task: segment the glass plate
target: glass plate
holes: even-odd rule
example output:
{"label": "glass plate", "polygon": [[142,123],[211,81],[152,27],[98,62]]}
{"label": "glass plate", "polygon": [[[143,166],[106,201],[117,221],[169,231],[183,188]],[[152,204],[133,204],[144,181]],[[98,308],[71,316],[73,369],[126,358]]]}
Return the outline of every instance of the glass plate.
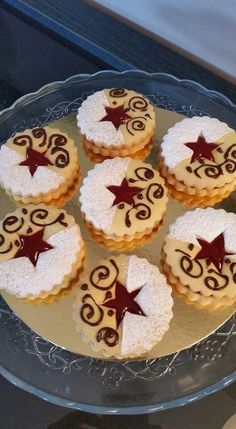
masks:
{"label": "glass plate", "polygon": [[[235,353],[236,349],[236,320],[234,316],[214,334],[191,348],[162,358],[127,362],[109,362],[74,354],[60,348],[47,341],[32,331],[12,312],[4,301],[0,297],[0,336],[1,340],[0,359],[0,372],[13,383],[47,400],[57,404],[90,412],[132,414],[145,413],[183,405],[222,388],[236,379]],[[156,106],[178,112],[188,116],[205,115],[216,117],[235,128],[236,118],[236,106],[225,97],[217,92],[208,90],[197,83],[186,80],[181,81],[167,74],[149,74],[138,71],[131,71],[120,73],[108,71],[95,74],[74,76],[64,82],[56,82],[45,86],[38,91],[21,98],[9,108],[0,113],[0,142],[5,141],[9,136],[18,131],[44,125],[76,111],[84,99],[91,93],[105,87],[126,87],[145,94]],[[235,196],[222,204],[228,210],[235,208]]]}

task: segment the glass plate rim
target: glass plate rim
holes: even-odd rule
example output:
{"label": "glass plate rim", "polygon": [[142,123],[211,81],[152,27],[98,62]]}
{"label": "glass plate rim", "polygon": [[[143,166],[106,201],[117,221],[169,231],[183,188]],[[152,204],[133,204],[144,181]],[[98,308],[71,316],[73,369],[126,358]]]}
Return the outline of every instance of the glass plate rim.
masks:
{"label": "glass plate rim", "polygon": [[[0,365],[0,374],[5,378],[16,386],[38,397],[56,405],[62,406],[91,413],[99,414],[121,414],[125,415],[134,414],[141,414],[154,412],[186,405],[218,391],[228,386],[236,380],[236,370],[227,376],[215,383],[190,395],[187,395],[175,400],[149,405],[134,407],[108,407],[96,406],[68,400],[48,393],[31,385],[9,371],[2,365]],[[213,99],[218,99],[221,103],[236,110],[236,105],[225,95],[218,91],[209,89],[205,86],[195,81],[187,79],[180,79],[171,74],[158,72],[154,73],[134,69],[120,72],[112,70],[104,70],[91,74],[87,73],[81,74],[76,74],[64,80],[55,81],[45,84],[37,90],[26,94],[17,99],[12,105],[0,112],[0,118],[5,116],[21,104],[25,105],[27,101],[45,93],[52,88],[57,89],[64,85],[91,79],[98,77],[121,76],[137,75],[151,79],[163,80],[169,83],[174,83],[182,87],[194,89],[197,92],[203,93]]]}

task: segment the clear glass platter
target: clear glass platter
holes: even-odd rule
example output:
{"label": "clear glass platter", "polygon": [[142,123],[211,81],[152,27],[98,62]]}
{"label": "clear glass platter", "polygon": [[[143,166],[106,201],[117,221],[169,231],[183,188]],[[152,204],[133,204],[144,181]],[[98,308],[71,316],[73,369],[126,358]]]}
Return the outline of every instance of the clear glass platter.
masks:
{"label": "clear glass platter", "polygon": [[[236,379],[235,353],[236,349],[236,320],[234,316],[215,333],[191,348],[161,358],[124,362],[106,361],[71,353],[45,340],[25,325],[10,309],[0,297],[0,372],[13,383],[49,401],[65,406],[91,412],[102,413],[139,414],[183,405],[222,388]],[[29,94],[18,100],[14,105],[0,113],[0,141],[4,142],[10,135],[26,128],[45,125],[77,111],[80,104],[90,93],[105,87],[126,87],[140,92],[149,97],[152,103],[161,108],[177,112],[187,116],[202,115],[214,116],[236,128],[236,106],[221,94],[208,90],[195,82],[178,80],[172,76],[161,74],[149,74],[138,71],[119,73],[109,71],[90,75],[77,75],[64,82],[56,82],[45,86],[35,93]],[[235,193],[223,203],[225,209],[235,211],[236,207]]]}

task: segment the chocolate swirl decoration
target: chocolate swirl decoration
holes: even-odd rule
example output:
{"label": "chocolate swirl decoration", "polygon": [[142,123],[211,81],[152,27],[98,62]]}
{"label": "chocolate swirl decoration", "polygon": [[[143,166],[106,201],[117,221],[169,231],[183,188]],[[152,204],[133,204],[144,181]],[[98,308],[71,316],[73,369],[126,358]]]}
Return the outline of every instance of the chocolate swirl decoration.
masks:
{"label": "chocolate swirl decoration", "polygon": [[[180,266],[185,274],[192,278],[198,279],[202,277],[204,272],[203,265],[197,260],[192,259],[190,255],[186,252],[180,249],[175,249],[175,251],[182,254],[180,261]],[[216,291],[226,288],[229,283],[229,276],[222,274],[217,271],[213,269],[208,269],[208,275],[202,279],[204,284],[208,289]],[[233,279],[236,284],[236,272],[235,274],[235,278]],[[235,265],[236,267],[236,262]]]}
{"label": "chocolate swirl decoration", "polygon": [[130,210],[128,210],[125,216],[125,224],[128,228],[131,227],[130,214],[134,209],[136,210],[135,217],[139,220],[145,220],[151,217],[151,210],[149,206],[143,203],[137,203],[139,204],[135,204]]}
{"label": "chocolate swirl decoration", "polygon": [[24,220],[23,217],[19,218],[18,217],[14,215],[9,215],[11,216],[7,216],[4,220],[2,226],[3,231],[9,234],[12,234],[17,232],[21,229],[24,224]]}
{"label": "chocolate swirl decoration", "polygon": [[29,135],[23,134],[25,135],[20,135],[15,137],[13,140],[13,144],[17,145],[18,146],[25,146],[29,148],[31,148],[33,143],[32,140],[32,139]]}
{"label": "chocolate swirl decoration", "polygon": [[210,178],[215,179],[219,178],[220,176],[224,174],[224,170],[225,171],[230,174],[233,174],[236,170],[236,143],[230,146],[227,150],[224,155],[224,161],[220,164],[212,164],[206,163],[203,161],[200,166],[194,169],[193,170],[190,166],[186,167],[186,169],[189,173],[193,173],[196,177],[201,178],[202,178],[202,174]]}
{"label": "chocolate swirl decoration", "polygon": [[109,95],[114,98],[118,98],[127,96],[127,94],[126,90],[122,88],[123,89],[114,88],[109,91]]}
{"label": "chocolate swirl decoration", "polygon": [[30,221],[33,225],[38,226],[47,226],[52,225],[56,223],[58,223],[63,226],[66,227],[69,225],[64,221],[65,217],[65,213],[63,212],[62,212],[52,221],[47,221],[47,217],[49,216],[49,211],[45,209],[40,208],[33,210],[30,214]]}
{"label": "chocolate swirl decoration", "polygon": [[126,128],[129,134],[134,135],[135,132],[138,131],[142,131],[145,129],[147,118],[143,117],[144,116],[140,116],[138,117],[130,118],[129,120],[125,122]]}
{"label": "chocolate swirl decoration", "polygon": [[34,138],[38,139],[42,138],[42,142],[39,143],[39,147],[44,147],[46,145],[47,141],[47,136],[46,132],[44,128],[36,128],[32,130],[32,134]]}
{"label": "chocolate swirl decoration", "polygon": [[236,262],[232,262],[230,266],[230,271],[232,275],[233,281],[235,284],[236,282]]}
{"label": "chocolate swirl decoration", "polygon": [[163,197],[164,193],[164,189],[161,184],[155,183],[151,183],[153,184],[150,184],[147,190],[146,197],[148,201],[152,204],[154,204],[154,202],[152,198],[156,199],[160,199]]}
{"label": "chocolate swirl decoration", "polygon": [[146,100],[141,96],[134,96],[129,100],[128,105],[129,109],[135,112],[137,111],[141,111],[144,112],[148,110],[148,104],[147,100]]}
{"label": "chocolate swirl decoration", "polygon": [[202,276],[203,272],[203,268],[201,264],[198,260],[193,260],[189,254],[185,252],[180,249],[175,249],[175,251],[181,253],[182,255],[180,261],[180,265],[183,272],[192,278],[199,278]]}
{"label": "chocolate swirl decoration", "polygon": [[4,245],[6,240],[5,239],[3,235],[1,233],[0,236],[0,254],[6,254],[8,253],[12,250],[13,246],[13,245],[10,241],[9,245],[6,249],[2,250],[2,246]]}
{"label": "chocolate swirl decoration", "polygon": [[[215,291],[223,289],[229,284],[229,277],[226,275],[221,274],[213,269],[208,270],[209,275],[210,274],[214,274],[216,277],[211,276],[207,276],[204,280],[204,283],[207,288]],[[223,280],[223,284],[221,283]]]}
{"label": "chocolate swirl decoration", "polygon": [[69,152],[64,148],[61,146],[65,146],[67,142],[67,138],[63,135],[59,134],[52,134],[49,138],[48,149],[50,149],[51,156],[57,154],[55,161],[55,166],[59,168],[64,168],[69,165],[70,159]]}
{"label": "chocolate swirl decoration", "polygon": [[130,178],[129,181],[129,182],[134,183],[140,180],[143,181],[148,181],[152,179],[153,179],[154,175],[154,171],[149,168],[145,167],[139,167],[134,170],[135,176],[136,174],[137,179]]}
{"label": "chocolate swirl decoration", "polygon": [[104,312],[102,308],[96,303],[94,299],[90,294],[86,294],[82,299],[83,304],[80,311],[80,316],[83,321],[87,324],[91,326],[98,326],[101,322],[103,318],[104,314]]}
{"label": "chocolate swirl decoration", "polygon": [[113,347],[117,345],[119,341],[119,335],[117,331],[110,327],[104,327],[99,330],[96,337],[98,343],[99,342],[102,340],[103,340],[108,347]]}
{"label": "chocolate swirl decoration", "polygon": [[111,289],[114,285],[118,276],[119,272],[118,266],[117,265],[113,259],[110,259],[109,261],[111,265],[110,267],[106,265],[100,265],[93,269],[90,275],[90,281],[93,286],[97,289],[102,290],[107,290]]}

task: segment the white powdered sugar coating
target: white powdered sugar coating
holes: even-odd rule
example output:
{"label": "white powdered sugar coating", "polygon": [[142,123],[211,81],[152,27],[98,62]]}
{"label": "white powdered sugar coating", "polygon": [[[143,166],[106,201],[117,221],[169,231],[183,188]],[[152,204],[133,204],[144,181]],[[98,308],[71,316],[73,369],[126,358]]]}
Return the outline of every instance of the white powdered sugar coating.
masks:
{"label": "white powdered sugar coating", "polygon": [[112,146],[119,146],[124,144],[124,138],[121,132],[115,128],[112,122],[100,120],[106,116],[105,106],[109,106],[109,103],[104,91],[98,91],[86,99],[78,110],[77,119],[77,124],[80,129],[81,133],[86,136],[87,139],[103,145],[104,146],[110,146],[112,141]]}
{"label": "white powdered sugar coating", "polygon": [[121,352],[122,356],[140,355],[152,349],[156,342],[160,341],[165,332],[168,330],[170,321],[173,316],[172,310],[173,302],[171,294],[171,288],[166,282],[166,280],[157,267],[151,264],[145,259],[138,258],[136,255],[128,256],[127,279],[126,283],[128,292],[143,287],[135,299],[145,314],[145,316],[137,315],[126,312],[123,321],[121,347]]}
{"label": "white powdered sugar coating", "polygon": [[168,236],[171,238],[191,243],[197,245],[199,245],[197,238],[201,238],[209,242],[213,241],[215,238],[223,232],[224,234],[225,247],[226,251],[231,252],[236,254],[236,215],[225,211],[221,209],[206,208],[206,209],[199,208],[192,211],[187,211],[184,215],[177,218],[174,224],[171,225]]}
{"label": "white powdered sugar coating", "polygon": [[36,265],[35,267],[27,257],[22,257],[9,260],[0,263],[0,278],[1,288],[22,298],[26,297],[31,294],[37,296],[43,291],[48,291],[52,290],[53,286],[61,284],[65,275],[70,274],[73,263],[75,263],[77,256],[81,246],[80,241],[80,236],[78,227],[75,225],[64,229],[53,235],[45,241],[54,247],[46,252],[40,254]]}
{"label": "white powdered sugar coating", "polygon": [[114,195],[105,186],[120,185],[122,180],[124,177],[128,167],[129,158],[115,158],[113,159],[105,160],[104,162],[95,166],[94,169],[89,171],[87,176],[84,180],[81,188],[80,189],[81,212],[85,213],[86,220],[91,221],[96,229],[101,229],[104,231],[109,232],[111,227],[116,208],[116,206],[112,206],[114,199]]}
{"label": "white powdered sugar coating", "polygon": [[186,118],[176,124],[168,130],[167,134],[163,137],[163,141],[161,145],[161,149],[165,164],[168,168],[173,168],[182,161],[191,157],[193,153],[191,149],[184,145],[189,142],[195,142],[201,133],[205,137],[206,141],[210,143],[214,142],[229,132],[233,131],[227,124],[222,122],[217,119],[206,117],[200,117]]}
{"label": "white powdered sugar coating", "polygon": [[45,166],[39,166],[33,176],[31,176],[28,166],[19,166],[20,162],[24,161],[26,157],[11,149],[5,144],[1,146],[0,155],[0,182],[4,188],[9,189],[14,194],[35,196],[41,193],[45,193],[60,186],[63,181],[63,176],[49,168]]}

